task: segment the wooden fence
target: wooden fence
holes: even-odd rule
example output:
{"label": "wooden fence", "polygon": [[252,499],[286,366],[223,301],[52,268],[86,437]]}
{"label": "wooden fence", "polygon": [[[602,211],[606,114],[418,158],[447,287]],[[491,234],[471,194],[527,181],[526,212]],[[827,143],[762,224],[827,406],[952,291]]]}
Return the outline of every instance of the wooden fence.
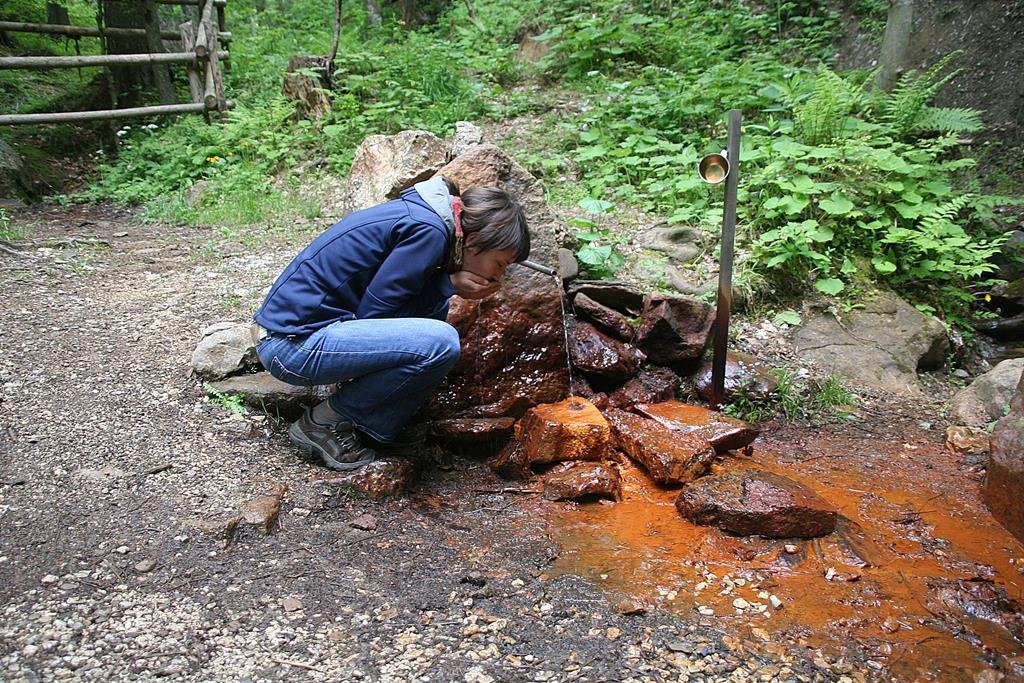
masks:
{"label": "wooden fence", "polygon": [[[232,35],[227,31],[224,12],[227,0],[140,0],[139,4],[146,8],[156,24],[156,4],[199,6],[199,21],[181,23],[179,33],[161,30],[157,24],[144,28],[126,28],[105,26],[102,20],[96,28],[71,25],[0,21],[0,31],[61,35],[73,38],[99,38],[103,54],[82,56],[32,56],[0,57],[0,69],[39,69],[126,66],[151,67],[155,65],[182,64],[186,66],[191,102],[104,110],[23,114],[0,114],[0,125],[63,123],[93,120],[105,120],[165,114],[223,112],[233,107],[233,103],[225,98],[221,65],[226,67],[230,56],[228,50]],[[106,37],[145,37],[149,52],[137,54],[106,54]],[[163,44],[165,40],[181,42],[181,52],[165,52]]]}

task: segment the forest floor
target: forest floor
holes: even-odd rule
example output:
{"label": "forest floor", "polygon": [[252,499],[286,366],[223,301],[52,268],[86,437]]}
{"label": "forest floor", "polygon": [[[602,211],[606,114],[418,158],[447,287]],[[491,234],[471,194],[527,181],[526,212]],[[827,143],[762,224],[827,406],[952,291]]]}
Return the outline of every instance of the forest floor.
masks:
{"label": "forest floor", "polygon": [[[921,399],[864,394],[853,421],[765,424],[752,456],[728,455],[715,467],[756,467],[780,472],[814,487],[840,509],[845,520],[836,534],[819,541],[787,542],[737,538],[687,524],[675,514],[669,493],[627,471],[627,497],[617,504],[550,502],[495,478],[481,458],[458,457],[453,470],[428,469],[408,495],[375,501],[316,485],[324,470],[299,458],[279,423],[262,414],[235,415],[208,397],[190,371],[190,356],[205,326],[223,319],[243,320],[295,250],[270,238],[255,248],[226,244],[214,230],[147,223],[129,209],[94,207],[37,207],[14,216],[27,233],[0,256],[0,680],[368,680],[379,681],[1024,680],[1019,606],[1024,602],[1024,548],[997,525],[979,501],[984,459],[954,455],[944,449],[942,407],[949,390],[939,383]],[[242,526],[229,544],[217,532],[245,503],[286,487],[279,524],[268,535]]]}

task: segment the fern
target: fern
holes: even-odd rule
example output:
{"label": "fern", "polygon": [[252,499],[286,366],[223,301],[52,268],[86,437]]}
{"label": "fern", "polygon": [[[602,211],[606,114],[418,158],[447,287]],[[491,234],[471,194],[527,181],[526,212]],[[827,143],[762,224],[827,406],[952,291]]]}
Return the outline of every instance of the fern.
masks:
{"label": "fern", "polygon": [[923,108],[914,125],[915,131],[954,132],[974,132],[983,129],[979,111],[966,108],[939,108],[927,106]]}
{"label": "fern", "polygon": [[[963,51],[953,51],[921,75],[913,71],[904,74],[892,92],[884,96],[880,108],[880,121],[892,129],[893,133],[900,138],[908,138],[914,132],[922,129],[920,125],[933,115],[928,113],[932,108],[927,106],[943,86],[958,74],[960,70],[955,70],[944,76],[939,76],[951,61],[960,55]],[[923,128],[928,131],[933,128]]]}
{"label": "fern", "polygon": [[809,97],[795,106],[793,110],[795,127],[802,142],[809,145],[820,145],[829,143],[840,137],[847,119],[864,97],[861,85],[846,80],[830,70],[824,68],[817,76],[813,89]]}

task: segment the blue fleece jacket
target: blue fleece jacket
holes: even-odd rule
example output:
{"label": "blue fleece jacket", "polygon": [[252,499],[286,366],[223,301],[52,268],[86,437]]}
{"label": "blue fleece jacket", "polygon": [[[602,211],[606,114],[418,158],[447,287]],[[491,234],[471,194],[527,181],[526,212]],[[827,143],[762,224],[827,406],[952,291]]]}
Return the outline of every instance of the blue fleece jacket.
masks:
{"label": "blue fleece jacket", "polygon": [[319,236],[289,264],[275,282],[254,319],[267,330],[288,335],[306,336],[334,322],[352,319],[412,317],[425,317],[443,320],[447,316],[448,300],[455,292],[445,267],[452,235],[451,199],[442,180],[435,178],[402,192],[400,198],[349,215]]}

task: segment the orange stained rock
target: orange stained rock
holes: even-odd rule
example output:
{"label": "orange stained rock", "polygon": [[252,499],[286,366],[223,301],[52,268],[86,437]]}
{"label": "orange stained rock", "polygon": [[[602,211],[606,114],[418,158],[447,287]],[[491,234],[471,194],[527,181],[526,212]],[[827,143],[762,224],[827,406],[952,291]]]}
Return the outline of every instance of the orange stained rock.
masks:
{"label": "orange stained rock", "polygon": [[547,463],[571,460],[603,460],[610,452],[612,441],[610,427],[605,419],[594,405],[585,399],[577,397],[571,397],[561,402],[536,406],[528,411],[521,420],[519,427],[522,448],[530,463]]}
{"label": "orange stained rock", "polygon": [[639,404],[634,407],[636,411],[658,422],[671,430],[701,437],[711,443],[719,453],[729,450],[741,448],[751,443],[759,434],[758,428],[746,422],[700,407],[672,400],[653,404]]}

